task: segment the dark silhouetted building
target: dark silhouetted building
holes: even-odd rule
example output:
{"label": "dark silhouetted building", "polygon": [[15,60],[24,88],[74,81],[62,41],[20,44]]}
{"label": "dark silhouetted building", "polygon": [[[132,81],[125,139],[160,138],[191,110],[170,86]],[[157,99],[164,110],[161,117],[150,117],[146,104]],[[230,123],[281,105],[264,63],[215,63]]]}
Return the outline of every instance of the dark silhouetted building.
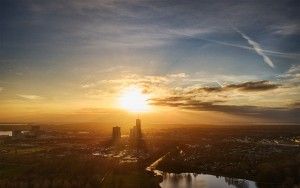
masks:
{"label": "dark silhouetted building", "polygon": [[112,137],[113,141],[117,141],[120,140],[121,136],[121,128],[118,126],[114,127],[113,128]]}
{"label": "dark silhouetted building", "polygon": [[136,125],[131,129],[130,130],[130,139],[133,139],[134,140],[142,138],[141,124],[141,120],[140,119],[136,119]]}
{"label": "dark silhouetted building", "polygon": [[22,131],[20,130],[13,130],[12,133],[12,137],[15,139],[22,138],[23,136]]}
{"label": "dark silhouetted building", "polygon": [[142,137],[141,126],[141,120],[140,119],[136,119],[136,124],[137,138],[141,138]]}
{"label": "dark silhouetted building", "polygon": [[31,128],[32,133],[33,132],[37,132],[40,131],[40,126],[36,125],[32,125]]}
{"label": "dark silhouetted building", "polygon": [[40,126],[36,125],[32,125],[31,128],[30,132],[29,130],[29,135],[33,137],[36,137],[40,135],[41,133]]}

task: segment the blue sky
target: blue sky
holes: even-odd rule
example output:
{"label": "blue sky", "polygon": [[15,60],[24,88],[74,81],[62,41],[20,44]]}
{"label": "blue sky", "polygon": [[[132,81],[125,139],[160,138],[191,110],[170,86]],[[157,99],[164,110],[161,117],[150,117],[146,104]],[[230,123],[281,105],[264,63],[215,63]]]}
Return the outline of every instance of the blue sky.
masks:
{"label": "blue sky", "polygon": [[[79,102],[79,98],[89,106],[93,103],[91,96],[98,92],[99,108],[104,108],[103,98],[113,98],[117,90],[131,84],[137,84],[143,87],[151,87],[153,96],[165,99],[174,94],[174,90],[182,90],[181,95],[186,95],[186,90],[197,87],[216,87],[223,87],[232,84],[240,84],[264,81],[268,84],[277,84],[279,88],[250,93],[254,96],[252,101],[245,99],[248,94],[242,93],[225,101],[222,105],[247,106],[263,108],[298,110],[293,104],[299,104],[299,78],[300,42],[299,1],[173,1],[144,1],[140,0],[120,1],[28,1],[7,1],[3,0],[0,7],[1,40],[0,53],[0,99],[6,108],[20,108],[23,113],[29,108],[38,110],[38,104],[49,105],[58,111],[62,108],[59,104],[63,101],[79,108],[86,108]],[[164,92],[159,92],[156,84],[146,85],[137,81],[148,78],[171,79],[168,83],[159,83]],[[125,80],[129,77],[135,77],[135,82],[118,85],[105,85],[108,81]],[[213,102],[216,96],[209,93],[205,98],[200,94],[193,96],[193,100]],[[271,102],[268,98],[275,93],[282,93]],[[175,81],[171,75],[180,75]],[[29,101],[23,96],[31,96]],[[188,99],[184,99],[184,103],[189,103]],[[83,85],[92,87],[86,87],[82,90]],[[219,108],[215,111],[224,110]]]}

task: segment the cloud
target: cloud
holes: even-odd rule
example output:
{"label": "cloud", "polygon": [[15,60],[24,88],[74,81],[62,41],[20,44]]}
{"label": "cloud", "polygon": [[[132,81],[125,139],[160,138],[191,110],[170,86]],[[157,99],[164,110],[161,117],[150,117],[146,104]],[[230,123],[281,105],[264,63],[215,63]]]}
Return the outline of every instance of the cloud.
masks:
{"label": "cloud", "polygon": [[115,88],[116,92],[125,87],[127,87],[133,85],[137,86],[141,88],[142,88],[145,93],[148,93],[156,89],[161,89],[166,86],[173,83],[179,83],[184,80],[188,80],[190,76],[186,73],[182,72],[180,73],[176,73],[164,75],[143,75],[131,73],[125,73],[125,75],[121,75],[120,77],[109,79],[104,79],[96,81],[87,81],[81,84],[81,88],[88,89],[96,89],[108,87],[111,88]]}
{"label": "cloud", "polygon": [[82,108],[75,112],[75,113],[82,114],[109,114],[110,112],[109,113],[107,109],[97,108],[87,107],[89,108]]}
{"label": "cloud", "polygon": [[[233,47],[243,49],[249,50],[257,52],[257,48],[256,50],[251,44],[252,47],[247,46],[233,43],[217,40],[213,39],[205,38],[197,36],[197,37],[188,36],[188,37],[196,39],[199,39],[204,41],[221,45]],[[300,58],[300,54],[298,53],[288,53],[271,50],[261,49],[260,47],[259,51],[265,54],[267,54],[273,56],[285,58],[294,59],[298,59]],[[258,44],[257,42],[256,44]]]}
{"label": "cloud", "polygon": [[237,90],[245,92],[255,92],[271,90],[276,89],[281,86],[278,84],[270,83],[270,82],[266,80],[261,80],[263,81],[252,81],[235,84],[231,84],[225,85],[222,87],[202,87],[194,89],[191,90],[186,93],[189,94],[195,94],[201,92],[209,92],[207,93],[214,92],[220,92],[233,90]]}
{"label": "cloud", "polygon": [[1,92],[5,89],[3,87],[0,87],[0,92]]}
{"label": "cloud", "polygon": [[43,97],[36,95],[32,95],[22,94],[18,94],[16,95],[24,99],[33,100],[38,100],[43,99]]}
{"label": "cloud", "polygon": [[127,73],[123,75],[118,75],[118,77],[109,79],[105,79],[95,80],[86,81],[79,86],[84,90],[86,96],[89,97],[93,96],[94,97],[103,97],[103,95],[112,97],[110,96],[118,95],[122,89],[132,86],[140,87],[144,94],[145,93],[151,93],[156,92],[159,90],[163,90],[165,87],[167,83],[171,82],[171,80],[178,80],[181,78],[172,78],[168,76],[150,75],[143,75],[128,73]]}
{"label": "cloud", "polygon": [[242,91],[263,91],[276,89],[281,85],[277,84],[273,84],[266,80],[261,80],[263,81],[252,81],[239,84],[232,84],[225,86],[225,88],[230,89],[238,89]]}
{"label": "cloud", "polygon": [[300,86],[300,65],[292,65],[288,70],[288,71],[283,74],[276,76],[283,82],[285,82],[288,87],[295,87]]}
{"label": "cloud", "polygon": [[169,74],[168,76],[172,78],[185,78],[189,77],[189,75],[185,73],[179,73],[175,74]]}
{"label": "cloud", "polygon": [[296,101],[298,102],[294,102],[291,106],[296,108],[300,108],[300,101]]}
{"label": "cloud", "polygon": [[[166,95],[154,97],[148,101],[153,105],[171,107],[193,111],[210,111],[226,113],[233,115],[249,116],[259,118],[266,118],[270,120],[286,122],[299,122],[300,120],[297,114],[300,112],[299,103],[292,95],[293,95],[291,91],[295,89],[294,87],[290,88],[278,83],[274,83],[267,80],[262,80],[258,81],[251,81],[239,83],[224,84],[223,87],[219,86],[210,87],[206,86],[190,86],[177,90],[173,87],[173,91]],[[286,96],[290,96],[289,101],[282,100],[281,95]],[[287,72],[295,72],[297,68],[293,67]],[[277,95],[272,98],[275,88]]]}
{"label": "cloud", "polygon": [[258,43],[254,41],[249,37],[245,34],[239,30],[235,28],[235,29],[243,38],[247,40],[248,44],[252,46],[259,56],[263,57],[264,62],[270,66],[270,67],[274,68],[274,64],[268,56],[264,54],[263,50],[262,49]]}
{"label": "cloud", "polygon": [[[273,64],[273,62],[264,54],[267,54],[273,56],[281,57],[283,58],[298,59],[300,58],[300,54],[298,53],[290,53],[282,52],[271,50],[262,49],[259,44],[250,39],[249,37],[234,27],[233,27],[235,31],[242,35],[243,38],[247,40],[247,41],[251,46],[251,47],[234,43],[209,38],[202,36],[205,34],[210,34],[216,32],[216,31],[212,29],[208,30],[203,30],[203,31],[199,29],[198,33],[194,32],[179,32],[175,30],[169,33],[172,34],[176,33],[181,38],[186,38],[202,40],[211,43],[238,48],[243,49],[254,51],[264,58],[264,62],[265,60],[264,56],[267,57],[267,62],[272,62],[271,64]],[[260,55],[263,54],[265,55]]]}
{"label": "cloud", "polygon": [[90,88],[95,86],[95,84],[93,83],[89,84],[82,84],[81,87],[85,89],[86,88]]}
{"label": "cloud", "polygon": [[[63,3],[57,0],[52,1],[35,1],[19,3],[13,3],[13,5],[25,11],[25,13],[30,15],[13,20],[9,20],[10,24],[15,25],[22,23],[29,23],[29,25],[40,24],[38,28],[53,28],[55,32],[49,31],[52,33],[40,32],[48,36],[40,37],[50,41],[45,44],[52,45],[57,48],[57,42],[71,45],[69,49],[82,47],[91,49],[92,47],[98,54],[100,48],[113,48],[113,50],[120,48],[135,48],[142,49],[150,47],[158,47],[164,45],[168,45],[175,41],[190,37],[196,38],[220,44],[253,50],[255,49],[249,47],[221,41],[206,39],[206,35],[215,34],[212,38],[217,39],[221,37],[226,39],[228,32],[227,24],[223,21],[226,16],[238,27],[246,29],[245,24],[250,31],[253,24],[259,21],[263,23],[275,25],[285,23],[289,18],[285,18],[297,9],[285,2],[267,3],[258,4],[254,1],[237,3],[234,1],[225,2],[193,1],[189,3],[178,2],[152,1],[138,1],[134,0],[124,1],[100,1],[94,0],[87,2],[81,0],[67,1]],[[299,54],[288,54],[260,49],[261,52],[284,57],[299,58]],[[289,10],[289,14],[282,13],[286,10]],[[265,15],[266,8],[268,8],[268,14]],[[254,15],[261,15],[262,17],[257,17]],[[15,24],[14,21],[20,21]],[[272,7],[270,10],[270,3]]]}
{"label": "cloud", "polygon": [[169,97],[152,99],[151,102],[152,105],[166,106],[183,108],[184,109],[194,110],[201,111],[220,111],[233,112],[237,112],[242,113],[241,109],[252,107],[248,106],[243,106],[245,107],[240,106],[228,105],[223,105],[219,104],[227,101],[221,101],[217,100],[213,101],[205,101],[197,100],[193,97],[185,96],[173,96]]}
{"label": "cloud", "polygon": [[196,100],[195,98],[186,96],[172,96],[170,97],[152,99],[151,102],[152,105],[164,106],[175,107],[188,110],[199,111],[209,111],[222,112],[237,115],[250,116],[254,117],[265,118],[277,121],[300,122],[300,117],[296,114],[300,113],[300,108],[296,106],[288,108],[263,107],[259,106],[241,105],[231,105],[221,104],[227,101],[221,101],[217,100],[211,101],[206,101]]}
{"label": "cloud", "polygon": [[279,25],[279,26],[277,25],[272,27],[273,33],[279,35],[284,35],[282,36],[297,34],[300,32],[300,25],[296,23],[291,23],[289,24]]}

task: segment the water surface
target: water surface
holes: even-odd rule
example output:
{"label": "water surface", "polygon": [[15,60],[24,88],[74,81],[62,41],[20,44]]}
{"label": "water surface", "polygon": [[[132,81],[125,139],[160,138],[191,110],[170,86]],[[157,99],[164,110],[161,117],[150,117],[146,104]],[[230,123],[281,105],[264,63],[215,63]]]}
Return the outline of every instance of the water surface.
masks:
{"label": "water surface", "polygon": [[12,131],[0,131],[0,136],[12,136]]}
{"label": "water surface", "polygon": [[161,188],[257,188],[256,183],[253,181],[240,179],[224,177],[204,174],[188,173],[182,173],[178,174],[172,173],[168,173],[160,172],[163,177],[163,182],[160,183]]}

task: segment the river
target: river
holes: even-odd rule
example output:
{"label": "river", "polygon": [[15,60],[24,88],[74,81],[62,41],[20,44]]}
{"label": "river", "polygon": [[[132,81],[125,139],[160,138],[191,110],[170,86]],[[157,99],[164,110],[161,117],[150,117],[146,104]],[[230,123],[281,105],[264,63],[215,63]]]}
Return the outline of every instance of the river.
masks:
{"label": "river", "polygon": [[224,177],[205,174],[187,173],[182,173],[178,174],[174,173],[162,173],[163,175],[163,180],[160,184],[160,188],[257,188],[256,183],[252,181],[234,178]]}
{"label": "river", "polygon": [[167,153],[161,157],[153,163],[150,166],[146,168],[146,170],[151,171],[156,175],[161,176],[163,177],[163,181],[159,184],[161,188],[257,188],[256,183],[253,181],[241,179],[226,177],[211,175],[207,174],[187,173],[167,173],[156,169],[157,166],[159,162],[163,160],[169,153]]}
{"label": "river", "polygon": [[0,131],[0,136],[12,136],[12,131]]}

